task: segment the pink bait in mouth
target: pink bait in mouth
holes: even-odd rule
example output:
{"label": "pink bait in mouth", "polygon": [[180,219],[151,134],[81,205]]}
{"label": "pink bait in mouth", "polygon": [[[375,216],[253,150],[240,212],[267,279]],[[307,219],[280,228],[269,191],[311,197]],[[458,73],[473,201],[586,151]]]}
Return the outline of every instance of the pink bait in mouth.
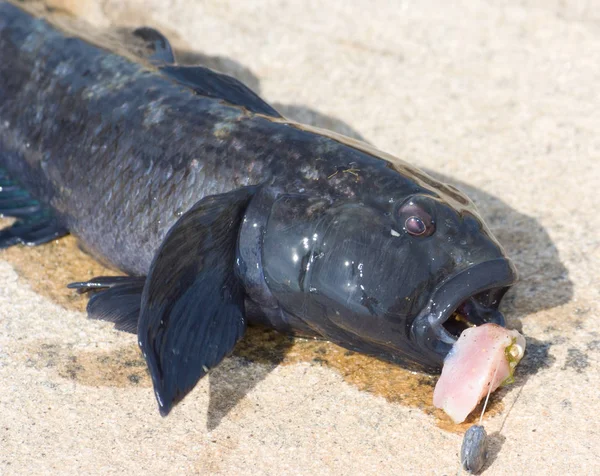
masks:
{"label": "pink bait in mouth", "polygon": [[494,391],[502,384],[511,382],[515,368],[523,356],[526,345],[525,339],[517,330],[510,330],[495,324],[491,323],[465,329],[460,336],[445,359],[441,375],[435,387],[433,399],[434,406],[443,409],[452,419],[456,423],[462,423],[487,394]]}

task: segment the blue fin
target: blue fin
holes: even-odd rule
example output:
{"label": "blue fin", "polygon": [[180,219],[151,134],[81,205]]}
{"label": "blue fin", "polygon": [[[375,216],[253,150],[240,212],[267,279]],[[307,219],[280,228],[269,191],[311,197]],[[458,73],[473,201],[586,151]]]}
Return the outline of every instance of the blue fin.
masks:
{"label": "blue fin", "polygon": [[175,57],[169,41],[165,36],[154,28],[146,27],[141,27],[133,31],[133,35],[143,41],[145,45],[145,52],[144,56],[152,63],[156,65],[171,64],[175,64]]}
{"label": "blue fin", "polygon": [[230,76],[216,72],[205,67],[199,66],[165,66],[159,69],[166,75],[181,84],[192,89],[199,95],[220,99],[234,106],[240,106],[252,112],[274,117],[282,117],[278,112],[264,101],[254,92],[241,82]]}
{"label": "blue fin", "polygon": [[235,265],[238,231],[247,205],[255,190],[252,186],[227,193],[204,198],[182,216],[170,230],[153,260],[143,292],[138,332],[138,340],[151,374],[161,415],[166,416],[175,404],[181,400],[209,370],[221,362],[232,350],[246,330],[243,287],[235,272]]}
{"label": "blue fin", "polygon": [[4,170],[0,169],[0,217],[7,216],[18,218],[13,225],[0,230],[0,250],[18,244],[33,246],[45,243],[68,234],[68,230],[53,216],[49,209],[44,208],[39,201],[35,200],[29,193],[18,184],[10,179]]}
{"label": "blue fin", "polygon": [[109,277],[101,276],[86,282],[78,282],[69,284],[67,288],[76,289],[79,294],[91,292],[92,294],[87,305],[88,318],[113,322],[117,330],[133,333],[137,333],[138,320],[140,311],[141,297],[146,277],[111,276]]}

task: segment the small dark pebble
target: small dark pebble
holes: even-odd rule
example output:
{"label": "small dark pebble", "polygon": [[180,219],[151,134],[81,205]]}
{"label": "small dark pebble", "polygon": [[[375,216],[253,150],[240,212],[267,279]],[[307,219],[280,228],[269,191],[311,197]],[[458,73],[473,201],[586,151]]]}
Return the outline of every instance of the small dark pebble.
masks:
{"label": "small dark pebble", "polygon": [[472,425],[465,433],[461,449],[461,463],[464,470],[470,473],[475,474],[479,473],[485,464],[487,457],[487,435],[483,426],[479,425]]}
{"label": "small dark pebble", "polygon": [[123,362],[123,365],[127,367],[144,367],[145,369],[146,364],[144,360],[140,359],[138,360],[128,360]]}
{"label": "small dark pebble", "polygon": [[588,359],[588,355],[576,348],[569,348],[567,351],[567,357],[563,369],[564,370],[568,368],[575,370],[578,373],[582,373],[590,365]]}
{"label": "small dark pebble", "polygon": [[589,342],[587,345],[588,350],[597,351],[599,351],[600,349],[600,340],[596,340]]}

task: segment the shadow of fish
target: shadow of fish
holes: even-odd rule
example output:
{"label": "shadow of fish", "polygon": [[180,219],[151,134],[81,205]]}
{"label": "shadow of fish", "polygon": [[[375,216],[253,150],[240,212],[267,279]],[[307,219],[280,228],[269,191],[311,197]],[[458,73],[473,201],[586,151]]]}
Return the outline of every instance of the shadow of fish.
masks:
{"label": "shadow of fish", "polygon": [[[132,33],[140,51],[117,53],[65,32],[41,18],[0,0],[0,213],[18,218],[14,225],[0,232],[0,246],[41,244],[69,232],[75,234],[88,252],[130,276],[102,277],[70,286],[90,294],[88,316],[113,321],[118,329],[136,333],[153,380],[160,411],[163,416],[232,350],[250,322],[266,325],[283,332],[328,339],[352,350],[372,354],[415,370],[436,371],[464,326],[505,321],[497,306],[516,276],[515,269],[466,196],[409,165],[363,143],[287,120],[239,81],[206,68],[177,65],[168,41],[157,31],[145,27]],[[463,321],[449,319],[457,309]]]}

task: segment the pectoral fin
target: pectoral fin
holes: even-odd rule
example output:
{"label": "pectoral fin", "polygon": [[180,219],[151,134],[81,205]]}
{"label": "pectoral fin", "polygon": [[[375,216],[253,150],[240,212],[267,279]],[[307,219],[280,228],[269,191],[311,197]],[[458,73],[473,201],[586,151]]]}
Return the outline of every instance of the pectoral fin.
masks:
{"label": "pectoral fin", "polygon": [[246,207],[255,189],[248,187],[224,194],[206,197],[182,216],[169,232],[153,260],[143,291],[138,329],[139,344],[146,359],[152,378],[160,412],[164,416],[195,386],[199,379],[231,352],[246,330],[243,288],[234,271],[238,230]]}
{"label": "pectoral fin", "polygon": [[10,178],[4,170],[0,169],[0,217],[9,216],[18,218],[11,226],[0,230],[0,249],[7,248],[14,245],[21,244],[32,246],[43,244],[68,234],[67,230],[53,214],[51,210],[45,207],[24,188]]}

